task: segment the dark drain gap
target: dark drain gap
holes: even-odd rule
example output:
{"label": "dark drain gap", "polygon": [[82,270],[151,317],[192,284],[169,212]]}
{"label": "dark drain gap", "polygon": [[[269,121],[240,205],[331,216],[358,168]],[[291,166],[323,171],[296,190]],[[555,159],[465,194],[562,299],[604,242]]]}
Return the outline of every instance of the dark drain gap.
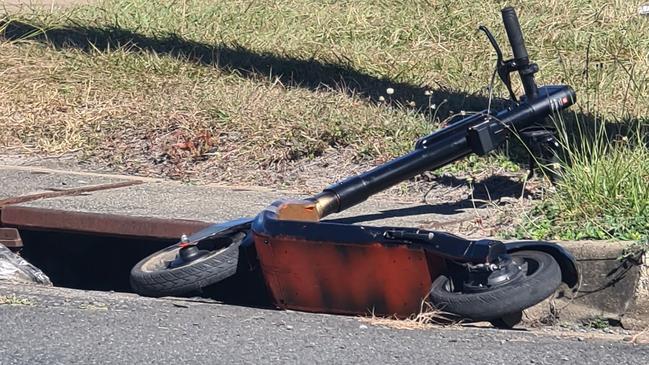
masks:
{"label": "dark drain gap", "polygon": [[[24,244],[20,255],[47,274],[55,286],[75,289],[124,292],[132,292],[129,281],[130,270],[137,262],[154,252],[175,243],[173,240],[154,240],[48,231],[19,230]],[[261,276],[258,270],[251,270],[242,251],[239,265],[241,269],[235,276],[215,285],[204,288],[202,292],[189,294],[188,296],[202,296],[233,304],[249,306],[270,306],[270,300]]]}

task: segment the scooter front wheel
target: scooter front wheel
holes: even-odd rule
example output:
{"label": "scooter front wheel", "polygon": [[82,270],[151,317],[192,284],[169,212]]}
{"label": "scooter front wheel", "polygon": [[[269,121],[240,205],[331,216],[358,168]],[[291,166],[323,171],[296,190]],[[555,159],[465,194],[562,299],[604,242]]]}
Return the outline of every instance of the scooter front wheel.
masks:
{"label": "scooter front wheel", "polygon": [[201,240],[187,244],[182,242],[156,252],[142,260],[132,268],[130,275],[131,288],[140,295],[156,297],[182,295],[190,293],[233,276],[237,272],[240,246],[246,239],[250,239],[251,234],[245,225],[225,230]]}
{"label": "scooter front wheel", "polygon": [[523,262],[526,267],[524,276],[493,288],[486,288],[480,292],[464,291],[462,285],[454,282],[453,278],[449,275],[441,275],[433,283],[429,298],[433,305],[443,311],[476,321],[491,321],[498,324],[500,319],[509,317],[544,300],[555,292],[561,283],[561,271],[558,264],[551,255],[538,251],[521,251],[510,254],[513,258]]}

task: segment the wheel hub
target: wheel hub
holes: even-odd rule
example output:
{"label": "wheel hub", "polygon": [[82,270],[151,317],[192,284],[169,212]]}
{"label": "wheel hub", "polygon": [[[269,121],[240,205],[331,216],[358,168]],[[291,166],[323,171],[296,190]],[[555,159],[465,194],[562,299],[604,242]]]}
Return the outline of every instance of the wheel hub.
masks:
{"label": "wheel hub", "polygon": [[199,249],[196,245],[192,244],[193,245],[185,245],[181,247],[177,254],[175,259],[169,263],[168,268],[174,268],[179,267],[190,263],[199,259],[203,257],[209,253],[209,251]]}
{"label": "wheel hub", "polygon": [[197,246],[193,245],[189,246],[187,246],[180,249],[179,251],[179,255],[182,259],[182,260],[186,262],[190,262],[195,260],[203,256],[206,251],[200,250],[199,250]]}
{"label": "wheel hub", "polygon": [[491,265],[483,265],[470,267],[467,277],[463,284],[463,292],[481,292],[493,289],[510,283],[518,280],[525,276],[527,272],[527,263],[521,258],[514,258],[508,255],[499,258],[498,263]]}

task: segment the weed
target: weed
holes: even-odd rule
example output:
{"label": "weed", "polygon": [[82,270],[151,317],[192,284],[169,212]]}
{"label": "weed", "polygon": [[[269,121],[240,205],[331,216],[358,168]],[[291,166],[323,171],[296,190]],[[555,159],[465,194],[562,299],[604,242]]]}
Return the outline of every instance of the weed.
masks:
{"label": "weed", "polygon": [[0,296],[0,305],[34,305],[33,301],[30,300],[26,298],[22,298],[15,295],[16,294],[12,294],[10,295],[4,295]]}
{"label": "weed", "polygon": [[604,318],[599,317],[595,317],[587,321],[585,324],[586,327],[594,329],[606,329],[610,327],[610,324],[608,320]]}

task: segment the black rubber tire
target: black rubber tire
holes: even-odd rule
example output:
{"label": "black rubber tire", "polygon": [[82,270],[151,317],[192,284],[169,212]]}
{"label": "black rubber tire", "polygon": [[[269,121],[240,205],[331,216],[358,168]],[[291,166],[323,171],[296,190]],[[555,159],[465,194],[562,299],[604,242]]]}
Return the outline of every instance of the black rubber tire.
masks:
{"label": "black rubber tire", "polygon": [[522,312],[520,311],[515,313],[511,313],[497,319],[491,320],[490,323],[495,327],[501,329],[511,329],[517,324],[521,322],[522,318]]}
{"label": "black rubber tire", "polygon": [[519,312],[540,302],[552,295],[561,284],[561,271],[558,264],[551,255],[538,251],[521,251],[510,254],[513,256],[535,261],[539,265],[532,273],[512,282],[485,292],[473,293],[452,292],[446,289],[450,278],[445,275],[440,275],[433,283],[430,294],[429,299],[434,306],[442,311],[454,314],[464,318],[476,321],[486,321],[497,320],[510,314]]}
{"label": "black rubber tire", "polygon": [[[177,244],[156,252],[141,261],[132,268],[130,275],[130,283],[133,290],[140,295],[153,297],[185,295],[233,276],[237,271],[240,245],[244,238],[232,240],[232,243],[201,258],[180,267],[149,271],[144,268],[151,263],[164,257],[173,257],[180,248]],[[242,232],[235,232],[232,234],[239,234]]]}

